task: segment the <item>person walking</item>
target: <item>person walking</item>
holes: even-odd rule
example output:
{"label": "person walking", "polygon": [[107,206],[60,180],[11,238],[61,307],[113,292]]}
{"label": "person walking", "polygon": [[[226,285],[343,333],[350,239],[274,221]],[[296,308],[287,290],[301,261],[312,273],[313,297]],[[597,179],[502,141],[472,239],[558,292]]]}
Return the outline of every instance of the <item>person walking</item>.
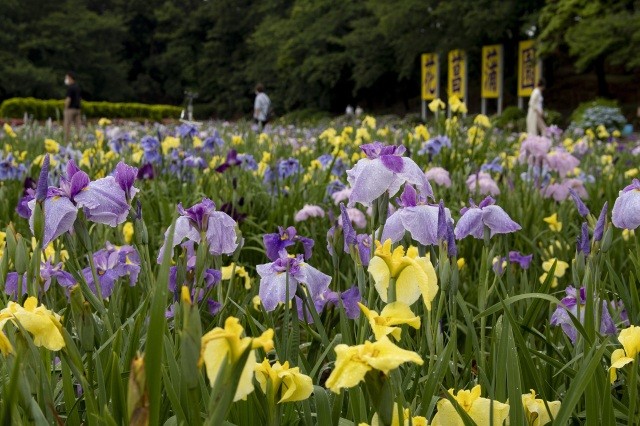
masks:
{"label": "person walking", "polygon": [[546,83],[544,78],[540,78],[536,86],[532,92],[529,100],[527,117],[526,121],[527,125],[527,134],[530,136],[535,136],[544,135],[546,131],[546,125],[543,114],[543,98],[542,93],[545,89]]}
{"label": "person walking", "polygon": [[75,73],[69,71],[65,76],[64,82],[67,87],[66,97],[64,103],[64,132],[65,142],[69,141],[72,122],[76,128],[76,133],[79,137],[81,125],[81,90],[76,80]]}
{"label": "person walking", "polygon": [[259,126],[261,131],[267,123],[269,118],[269,111],[271,106],[271,102],[269,98],[264,91],[264,87],[262,83],[258,83],[255,88],[255,93],[256,95],[254,105],[254,112],[253,116],[254,120]]}

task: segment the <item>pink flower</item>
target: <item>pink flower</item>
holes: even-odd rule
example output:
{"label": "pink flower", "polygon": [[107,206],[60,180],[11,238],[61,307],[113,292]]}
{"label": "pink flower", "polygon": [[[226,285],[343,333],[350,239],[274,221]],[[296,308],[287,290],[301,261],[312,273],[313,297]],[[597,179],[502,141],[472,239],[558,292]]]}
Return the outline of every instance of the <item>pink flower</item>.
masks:
{"label": "pink flower", "polygon": [[547,157],[547,162],[551,170],[557,171],[562,178],[566,177],[567,173],[568,173],[577,167],[580,163],[578,159],[569,153],[565,151],[553,150]]}
{"label": "pink flower", "polygon": [[441,167],[434,167],[425,172],[427,179],[434,182],[438,185],[448,188],[452,185],[449,173],[447,170]]}
{"label": "pink flower", "polygon": [[348,199],[353,189],[348,187],[342,190],[333,193],[331,196],[335,204],[337,205],[341,202]]}
{"label": "pink flower", "polygon": [[294,218],[294,222],[300,222],[306,220],[311,217],[324,217],[325,213],[323,209],[316,205],[305,204],[303,208],[295,214]]}
{"label": "pink flower", "polygon": [[519,161],[521,164],[527,162],[532,165],[539,164],[546,159],[547,155],[553,142],[548,138],[541,136],[530,136],[524,139],[520,147]]}
{"label": "pink flower", "polygon": [[578,179],[573,178],[564,180],[560,183],[553,183],[542,189],[542,196],[546,198],[552,198],[557,201],[563,201],[569,197],[569,189],[574,189],[580,198],[587,199],[588,195],[582,181]]}
{"label": "pink flower", "polygon": [[466,182],[469,191],[474,192],[478,190],[480,194],[485,195],[500,195],[500,190],[496,183],[491,176],[491,175],[485,172],[478,172],[480,173],[475,173],[469,176]]}

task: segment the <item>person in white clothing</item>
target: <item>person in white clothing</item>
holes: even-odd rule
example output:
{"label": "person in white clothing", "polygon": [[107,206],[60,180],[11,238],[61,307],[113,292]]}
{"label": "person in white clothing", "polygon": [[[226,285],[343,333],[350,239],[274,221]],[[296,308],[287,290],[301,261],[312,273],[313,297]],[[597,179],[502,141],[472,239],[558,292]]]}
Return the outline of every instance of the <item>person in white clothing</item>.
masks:
{"label": "person in white clothing", "polygon": [[265,126],[269,118],[269,111],[271,104],[269,97],[264,93],[264,86],[260,83],[258,83],[255,88],[255,92],[256,96],[254,104],[254,110],[253,117],[256,123],[262,128]]}
{"label": "person in white clothing", "polygon": [[528,103],[528,112],[526,121],[527,123],[527,134],[530,136],[538,136],[546,132],[546,125],[543,114],[543,98],[542,94],[546,85],[545,79],[541,78],[538,82],[537,87],[533,90]]}

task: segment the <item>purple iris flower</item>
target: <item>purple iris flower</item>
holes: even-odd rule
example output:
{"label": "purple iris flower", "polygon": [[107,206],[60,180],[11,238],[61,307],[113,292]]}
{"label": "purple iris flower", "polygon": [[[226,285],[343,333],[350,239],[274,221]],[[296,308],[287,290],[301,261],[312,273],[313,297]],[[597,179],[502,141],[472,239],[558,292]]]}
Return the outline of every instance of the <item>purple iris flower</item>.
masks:
{"label": "purple iris flower", "polygon": [[188,123],[183,123],[177,128],[177,132],[179,136],[184,138],[187,137],[192,137],[196,136],[198,132],[196,126],[193,125]]}
{"label": "purple iris flower", "polygon": [[637,179],[633,179],[632,183],[623,189],[620,193],[614,204],[612,211],[612,224],[618,228],[633,230],[640,226],[640,181]]}
{"label": "purple iris flower", "polygon": [[0,181],[7,180],[21,180],[27,172],[26,166],[20,162],[20,164],[16,163],[14,156],[10,152],[5,158],[0,151]]}
{"label": "purple iris flower", "polygon": [[360,257],[360,260],[363,266],[368,266],[370,262],[372,241],[370,235],[364,233],[360,234],[357,234],[352,224],[347,211],[343,203],[340,204],[342,223],[344,247],[344,252],[348,254],[350,253],[350,246],[356,246]]}
{"label": "purple iris flower", "polygon": [[326,196],[331,196],[336,193],[345,189],[346,185],[342,182],[341,181],[336,179],[331,182],[327,185],[326,192]]}
{"label": "purple iris flower", "polygon": [[513,263],[517,263],[522,269],[529,269],[533,256],[533,254],[525,255],[517,251],[509,251],[509,262]]}
{"label": "purple iris flower", "polygon": [[455,238],[460,239],[470,235],[481,240],[484,236],[484,230],[486,226],[490,231],[490,238],[497,234],[514,232],[520,230],[521,226],[512,220],[506,212],[501,207],[494,205],[495,201],[492,197],[487,197],[477,206],[470,200],[471,207],[466,207],[461,210],[462,216],[459,220],[455,228]]}
{"label": "purple iris flower", "polygon": [[[55,278],[60,286],[67,288],[73,286],[77,282],[70,273],[62,270],[62,262],[54,265],[48,260],[46,262],[42,262],[40,268],[40,283],[42,292],[46,292],[50,287],[52,279]],[[7,275],[5,285],[5,293],[10,296],[13,300],[17,300],[21,296],[27,294],[27,274],[25,273],[20,277],[17,272],[9,272]],[[18,295],[19,282],[21,282],[21,293]]]}
{"label": "purple iris flower", "polygon": [[[336,292],[327,288],[325,291],[313,299],[314,306],[317,313],[320,314],[328,304],[338,307],[342,304],[346,315],[349,319],[357,319],[360,314],[360,310],[358,304],[362,299],[359,290],[357,286],[354,286],[343,292]],[[313,324],[313,317],[305,308],[302,301],[296,295],[296,306],[299,319]]]}
{"label": "purple iris flower", "polygon": [[580,216],[585,217],[589,215],[589,210],[584,203],[580,197],[577,193],[573,188],[569,188],[568,190],[570,195],[572,198],[580,215]]}
{"label": "purple iris flower", "polygon": [[588,256],[590,252],[590,246],[589,231],[587,222],[583,222],[582,224],[580,237],[578,235],[577,242],[577,250],[580,254],[581,251],[585,256]]}
{"label": "purple iris flower", "polygon": [[[300,255],[292,258],[285,255],[272,263],[257,265],[256,269],[261,278],[260,283],[259,294],[262,304],[267,312],[272,311],[277,307],[278,303],[285,303],[291,300],[295,296],[296,290],[298,284],[304,284],[311,298],[314,299],[324,292],[328,287],[331,280],[331,277],[305,263]],[[289,297],[287,300],[287,287]]]}
{"label": "purple iris flower", "polygon": [[489,172],[502,173],[503,169],[501,162],[502,161],[500,157],[495,157],[490,163],[486,163],[481,166],[481,171],[484,172]]}
{"label": "purple iris flower", "polygon": [[291,176],[293,176],[298,174],[303,170],[298,160],[294,158],[290,158],[279,161],[277,166],[278,168],[278,175],[280,179],[285,179]]}
{"label": "purple iris flower", "polygon": [[138,169],[134,167],[128,165],[123,162],[119,162],[116,167],[113,175],[119,187],[124,191],[126,199],[131,204],[131,201],[139,191],[138,189],[133,186],[137,177]]}
{"label": "purple iris flower", "polygon": [[244,170],[250,170],[254,171],[258,169],[258,167],[257,163],[254,158],[251,154],[239,154],[237,158],[240,160],[241,168]]}
{"label": "purple iris flower", "polygon": [[402,156],[406,150],[404,146],[386,146],[379,142],[360,146],[368,157],[359,160],[353,168],[347,171],[347,179],[353,190],[349,198],[348,207],[352,207],[358,202],[368,207],[376,199],[386,192],[391,196],[395,195],[405,182],[414,185],[417,189],[418,193],[426,197],[433,197],[433,191],[424,173],[412,159]]}
{"label": "purple iris flower", "polygon": [[205,160],[198,156],[190,155],[186,157],[185,157],[183,161],[183,165],[186,167],[191,168],[196,168],[203,169],[207,167],[207,164]]}
{"label": "purple iris flower", "polygon": [[209,137],[208,137],[204,140],[202,149],[205,151],[209,152],[213,152],[217,147],[221,147],[224,145],[224,141],[217,130],[215,130],[213,135]]}
{"label": "purple iris flower", "polygon": [[[228,214],[215,210],[215,203],[206,197],[200,202],[187,209],[183,209],[182,204],[178,204],[178,211],[180,215],[176,221],[172,248],[182,243],[185,238],[199,244],[203,233],[209,246],[209,252],[213,255],[230,254],[234,252],[238,245],[236,231],[236,223]],[[169,229],[165,233],[165,242],[161,248],[157,260],[158,264],[162,262],[163,255],[166,247]]]}
{"label": "purple iris flower", "polygon": [[31,215],[31,210],[29,207],[29,202],[35,199],[35,191],[32,189],[27,189],[19,201],[17,206],[16,211],[21,218],[29,219]]}
{"label": "purple iris flower", "polygon": [[157,163],[161,161],[162,157],[160,150],[161,146],[159,139],[155,137],[147,135],[142,138],[140,142],[140,146],[144,152],[144,156],[145,162],[150,163]]}
{"label": "purple iris flower", "polygon": [[267,258],[272,261],[275,261],[282,256],[283,250],[286,256],[286,248],[291,246],[298,242],[302,244],[304,252],[304,259],[307,260],[312,256],[312,250],[315,243],[313,239],[298,235],[296,229],[292,226],[285,228],[279,226],[277,233],[264,234],[263,241],[266,251]]}
{"label": "purple iris flower", "polygon": [[150,163],[146,163],[141,167],[140,167],[138,171],[137,178],[139,180],[153,180],[155,176],[153,165]]}
{"label": "purple iris flower", "polygon": [[451,141],[447,136],[443,135],[439,135],[423,143],[421,148],[417,153],[422,155],[427,154],[433,156],[437,155],[443,147],[451,148]]}
{"label": "purple iris flower", "polygon": [[601,240],[603,236],[608,208],[608,202],[605,202],[597,220],[594,230],[593,237],[595,243]]}
{"label": "purple iris flower", "polygon": [[[423,245],[438,245],[439,217],[440,209],[438,205],[432,205],[426,204],[426,197],[417,194],[413,186],[406,184],[404,190],[399,201],[401,208],[396,211],[389,217],[385,223],[381,240],[385,241],[390,238],[394,244],[404,238],[405,232],[409,232],[412,238]],[[444,228],[439,231],[446,230],[446,222],[453,222],[449,209],[445,208]]]}
{"label": "purple iris flower", "polygon": [[507,259],[506,257],[502,256],[503,257],[498,257],[493,263],[492,268],[495,274],[500,275],[504,274],[505,267],[505,263]]}
{"label": "purple iris flower", "polygon": [[229,168],[240,164],[240,160],[238,158],[238,154],[236,150],[234,149],[230,149],[227,153],[227,154],[225,162],[216,168],[215,171],[219,173],[223,173],[225,171]]}
{"label": "purple iris flower", "polygon": [[[586,290],[583,286],[579,291],[570,285],[566,290],[566,296],[557,307],[551,317],[550,324],[556,326],[561,326],[563,331],[570,339],[574,344],[577,338],[577,331],[568,313],[579,319],[580,323],[584,324],[586,304]],[[616,314],[624,325],[629,325],[627,314],[621,301],[615,302],[602,301],[602,312],[600,320],[600,334],[613,335],[617,333],[617,329],[611,314],[611,310]],[[597,298],[594,303],[599,303]],[[578,316],[578,308],[580,311]]]}
{"label": "purple iris flower", "polygon": [[[140,259],[137,251],[132,246],[126,245],[118,247],[107,242],[104,249],[99,250],[93,254],[93,258],[95,266],[102,297],[107,299],[112,294],[115,284],[121,277],[129,277],[129,285],[133,286],[136,284],[140,270]],[[87,283],[93,292],[97,294],[96,284],[94,281],[91,267],[86,267],[81,271]]]}

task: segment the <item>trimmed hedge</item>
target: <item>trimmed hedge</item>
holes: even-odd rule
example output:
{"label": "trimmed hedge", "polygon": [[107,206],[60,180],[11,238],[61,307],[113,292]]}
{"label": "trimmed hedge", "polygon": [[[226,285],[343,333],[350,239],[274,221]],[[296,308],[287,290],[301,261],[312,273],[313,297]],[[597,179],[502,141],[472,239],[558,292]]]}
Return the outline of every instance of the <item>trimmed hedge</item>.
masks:
{"label": "trimmed hedge", "polygon": [[[88,118],[134,118],[155,120],[158,121],[164,118],[179,118],[182,108],[168,105],[152,105],[137,103],[124,103],[98,102],[82,101],[82,113]],[[43,100],[32,98],[12,98],[3,101],[0,107],[0,117],[9,118],[22,118],[25,112],[36,119],[43,120],[49,118],[61,118],[64,105],[64,101],[60,100]]]}

